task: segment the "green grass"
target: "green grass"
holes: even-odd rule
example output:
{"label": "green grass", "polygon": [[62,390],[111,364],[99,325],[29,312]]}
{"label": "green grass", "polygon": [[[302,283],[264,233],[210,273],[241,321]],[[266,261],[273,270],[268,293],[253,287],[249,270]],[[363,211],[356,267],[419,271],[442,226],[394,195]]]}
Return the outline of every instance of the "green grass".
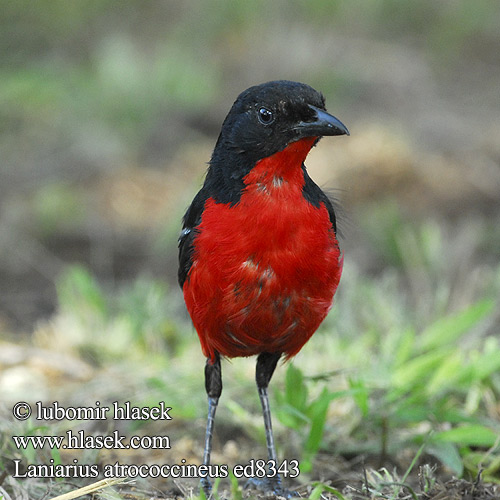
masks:
{"label": "green grass", "polygon": [[[288,367],[284,391],[277,394],[280,421],[286,426],[296,431],[302,438],[301,448],[303,452],[302,472],[310,472],[315,453],[322,447],[326,453],[323,434],[326,430],[328,406],[338,398],[351,398],[357,407],[358,420],[346,445],[346,452],[360,454],[369,453],[386,458],[405,448],[418,448],[423,442],[425,452],[435,456],[458,476],[463,475],[465,459],[479,447],[484,449],[484,456],[500,456],[499,436],[500,424],[489,415],[488,398],[498,398],[498,374],[500,367],[500,345],[496,338],[481,339],[471,348],[465,349],[456,341],[469,333],[492,313],[493,306],[492,299],[476,303],[454,315],[441,318],[417,335],[409,328],[391,336],[384,359],[376,352],[364,350],[360,354],[383,363],[384,375],[380,379],[380,370],[375,366],[355,367],[356,374],[347,377],[348,389],[330,391],[325,384],[317,396],[308,397],[308,386],[301,371],[292,365]],[[467,460],[472,474],[478,473],[477,469]]]}

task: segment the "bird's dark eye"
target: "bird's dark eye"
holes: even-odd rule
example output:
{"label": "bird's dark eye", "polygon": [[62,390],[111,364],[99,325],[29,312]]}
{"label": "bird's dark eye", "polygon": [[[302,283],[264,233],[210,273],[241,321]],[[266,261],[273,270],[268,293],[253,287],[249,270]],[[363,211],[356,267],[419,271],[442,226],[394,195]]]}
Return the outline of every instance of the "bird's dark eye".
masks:
{"label": "bird's dark eye", "polygon": [[262,107],[258,109],[258,116],[259,120],[262,124],[267,125],[271,124],[274,120],[274,116],[272,112],[268,108]]}

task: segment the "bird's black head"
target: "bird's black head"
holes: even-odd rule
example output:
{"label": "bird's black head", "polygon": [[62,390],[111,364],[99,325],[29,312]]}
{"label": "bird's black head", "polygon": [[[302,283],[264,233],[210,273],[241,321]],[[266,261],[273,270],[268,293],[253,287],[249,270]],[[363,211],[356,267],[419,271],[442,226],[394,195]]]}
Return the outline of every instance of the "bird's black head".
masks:
{"label": "bird's black head", "polygon": [[253,162],[271,155],[283,149],[290,143],[305,137],[320,137],[326,135],[339,135],[348,134],[347,128],[336,118],[326,113],[324,95],[305,84],[284,80],[274,81],[251,87],[240,94],[233,105],[223,124],[216,148],[222,147],[247,157]]}
{"label": "bird's black head", "polygon": [[215,148],[213,153],[207,178],[209,182],[213,179],[224,190],[229,188],[229,183],[241,184],[243,178],[258,161],[282,150],[289,144],[302,138],[349,134],[347,128],[336,118],[326,112],[324,98],[322,94],[306,84],[291,81],[280,80],[265,83],[248,88],[238,96],[224,122]]}

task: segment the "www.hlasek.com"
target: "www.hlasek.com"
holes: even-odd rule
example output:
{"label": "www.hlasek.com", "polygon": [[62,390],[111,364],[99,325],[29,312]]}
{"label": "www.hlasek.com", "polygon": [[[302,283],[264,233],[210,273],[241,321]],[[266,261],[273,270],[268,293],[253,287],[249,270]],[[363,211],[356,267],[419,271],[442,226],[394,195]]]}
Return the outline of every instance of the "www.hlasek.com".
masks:
{"label": "www.hlasek.com", "polygon": [[[134,478],[138,477],[187,478],[227,478],[229,473],[228,464],[214,465],[205,465],[187,464],[185,458],[174,464],[125,464],[117,461],[113,464],[80,464],[76,458],[69,464],[56,463],[52,458],[47,464],[24,464],[22,460],[16,458],[13,462],[14,470],[12,476],[16,478],[97,478],[100,474],[105,478],[123,477]],[[67,420],[74,421],[105,420],[109,417],[115,420],[172,420],[170,413],[173,409],[160,402],[156,407],[136,407],[127,402],[121,405],[115,401],[111,407],[103,406],[98,402],[92,407],[64,407],[56,401],[49,405],[43,405],[40,401],[32,405],[25,402],[17,402],[12,409],[13,416],[18,420],[26,420],[31,417],[48,422]],[[16,448],[40,450],[44,449],[71,450],[96,449],[171,449],[170,437],[165,435],[158,436],[134,435],[128,438],[116,430],[107,435],[86,434],[84,430],[68,430],[62,435],[55,436],[22,435],[12,436]],[[299,463],[296,459],[279,463],[272,460],[250,460],[246,465],[234,465],[232,472],[236,478],[271,478],[277,475],[293,478],[299,476]]]}

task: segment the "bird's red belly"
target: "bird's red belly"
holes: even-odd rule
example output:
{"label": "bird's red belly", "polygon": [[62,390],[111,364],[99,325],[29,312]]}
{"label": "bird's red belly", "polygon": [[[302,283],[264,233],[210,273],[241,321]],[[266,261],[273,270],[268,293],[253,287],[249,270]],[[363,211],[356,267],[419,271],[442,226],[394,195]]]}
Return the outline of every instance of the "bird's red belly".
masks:
{"label": "bird's red belly", "polygon": [[193,263],[183,289],[186,303],[201,342],[204,354],[214,360],[215,351],[226,357],[248,356],[264,352],[283,352],[289,357],[297,353],[318,327],[330,309],[341,274],[342,264],[340,252],[326,207],[322,203],[318,209],[303,197],[300,186],[264,186],[256,184],[247,188],[238,203],[233,206],[215,203],[211,198],[207,201],[194,246]]}

